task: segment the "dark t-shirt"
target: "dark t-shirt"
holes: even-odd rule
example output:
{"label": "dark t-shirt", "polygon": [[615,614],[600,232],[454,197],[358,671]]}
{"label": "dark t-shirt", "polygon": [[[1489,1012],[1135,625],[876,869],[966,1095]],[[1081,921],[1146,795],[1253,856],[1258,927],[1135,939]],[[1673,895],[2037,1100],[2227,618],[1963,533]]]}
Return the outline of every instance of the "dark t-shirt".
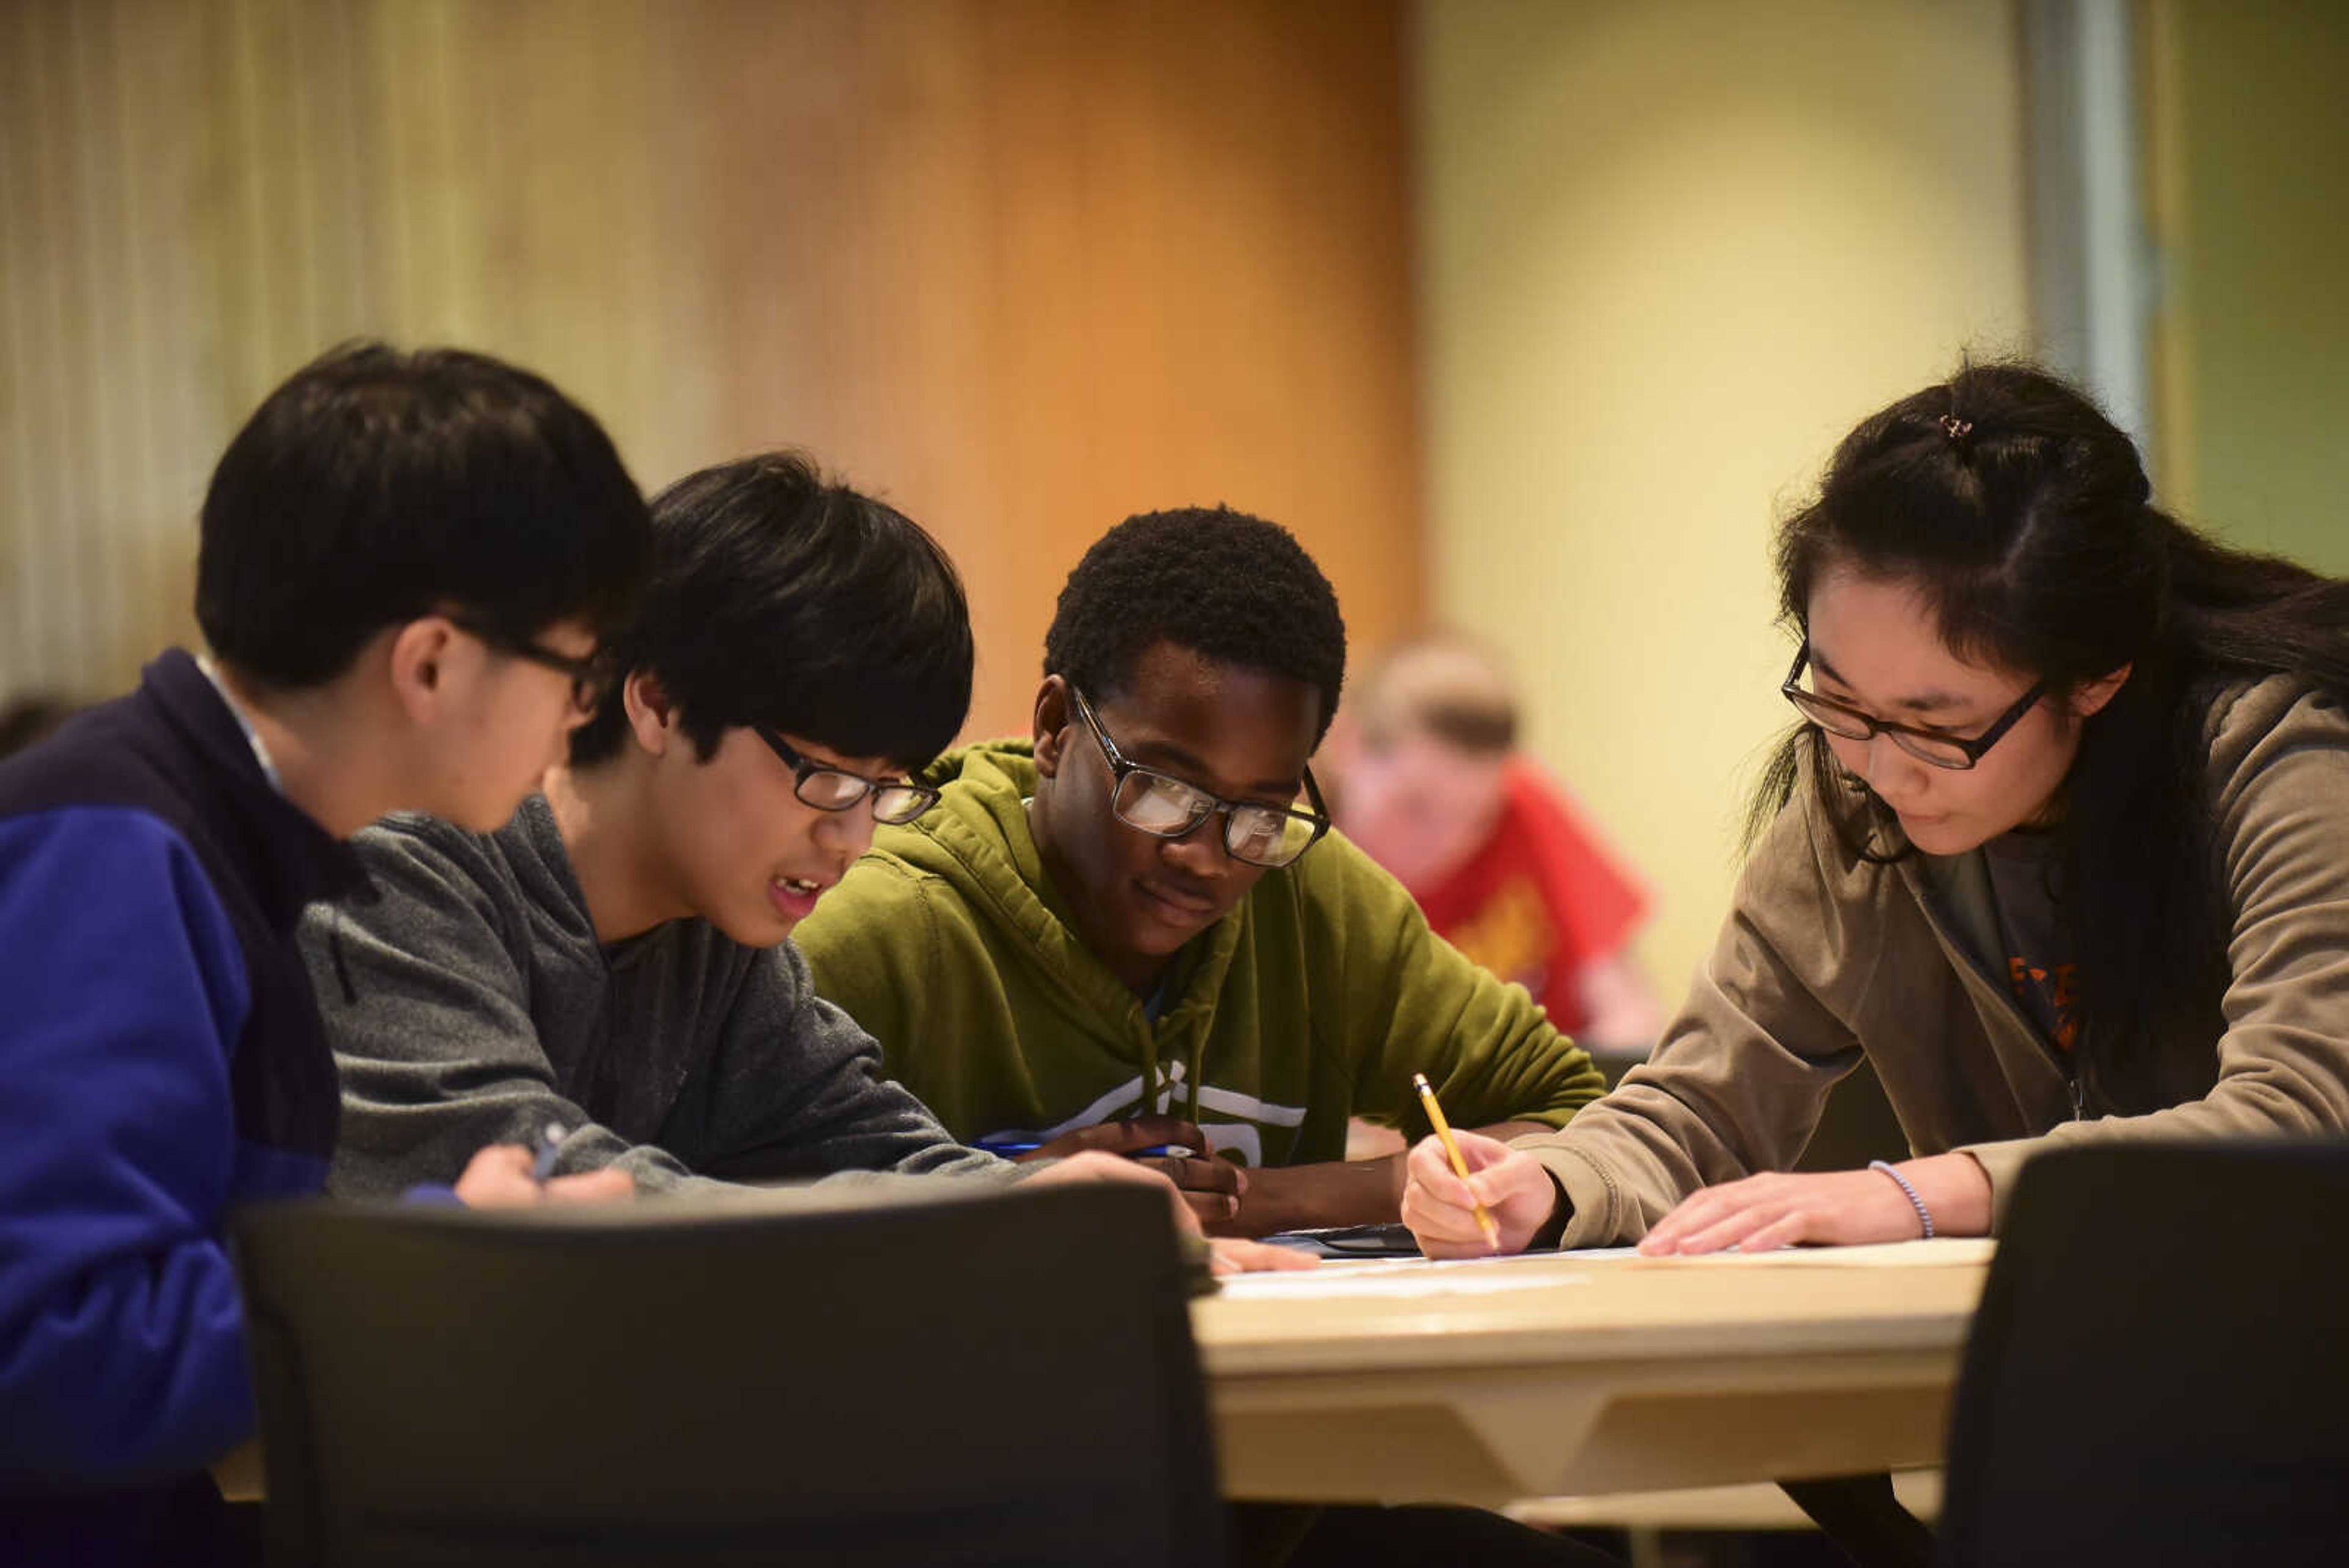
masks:
{"label": "dark t-shirt", "polygon": [[1925,876],[1936,909],[1981,971],[2003,984],[2039,1038],[2070,1072],[2069,1054],[2077,1038],[2075,962],[2060,924],[2058,847],[2052,834],[2015,830],[1962,856],[1923,857]]}
{"label": "dark t-shirt", "polygon": [[2075,958],[2060,932],[2056,846],[2052,835],[2016,830],[1987,843],[1982,852],[1988,870],[2000,950],[1996,967],[2004,973],[2013,994],[2044,1041],[2067,1056],[2077,1041]]}

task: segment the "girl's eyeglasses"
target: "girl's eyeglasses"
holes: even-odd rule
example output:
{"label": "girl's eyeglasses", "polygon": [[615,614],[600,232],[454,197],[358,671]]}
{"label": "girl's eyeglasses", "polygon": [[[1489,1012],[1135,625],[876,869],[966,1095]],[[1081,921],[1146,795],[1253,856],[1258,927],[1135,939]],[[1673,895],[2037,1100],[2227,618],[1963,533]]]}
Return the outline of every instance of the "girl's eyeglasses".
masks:
{"label": "girl's eyeglasses", "polygon": [[1980,735],[1970,739],[1878,720],[1862,711],[1803,688],[1799,680],[1811,657],[1806,639],[1780,691],[1802,716],[1832,736],[1864,742],[1880,732],[1889,736],[1904,752],[1931,765],[1957,772],[1974,768],[1982,755],[2034,706],[2047,691],[2044,679],[2034,684]]}

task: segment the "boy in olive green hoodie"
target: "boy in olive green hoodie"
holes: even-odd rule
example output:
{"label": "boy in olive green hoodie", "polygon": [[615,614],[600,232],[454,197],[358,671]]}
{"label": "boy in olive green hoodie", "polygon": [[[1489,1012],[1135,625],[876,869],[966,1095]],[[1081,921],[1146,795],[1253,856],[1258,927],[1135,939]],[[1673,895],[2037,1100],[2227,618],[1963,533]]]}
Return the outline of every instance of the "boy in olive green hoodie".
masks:
{"label": "boy in olive green hoodie", "polygon": [[880,1040],[888,1068],[961,1138],[1013,1151],[1190,1145],[1157,1160],[1213,1226],[1242,1234],[1397,1219],[1402,1158],[1343,1161],[1350,1116],[1423,1132],[1412,1075],[1425,1073],[1453,1121],[1504,1137],[1554,1129],[1602,1091],[1600,1074],[1520,988],[1497,981],[1432,933],[1403,888],[1329,826],[1308,763],[1334,717],[1344,666],[1344,628],[1330,585],[1298,543],[1278,525],[1221,508],[1136,515],[1095,543],[1065,586],[1050,634],[1030,739],[977,746],[944,756],[918,781],[944,792],[939,806],[916,824],[877,831],[872,848],[796,933],[819,988]]}

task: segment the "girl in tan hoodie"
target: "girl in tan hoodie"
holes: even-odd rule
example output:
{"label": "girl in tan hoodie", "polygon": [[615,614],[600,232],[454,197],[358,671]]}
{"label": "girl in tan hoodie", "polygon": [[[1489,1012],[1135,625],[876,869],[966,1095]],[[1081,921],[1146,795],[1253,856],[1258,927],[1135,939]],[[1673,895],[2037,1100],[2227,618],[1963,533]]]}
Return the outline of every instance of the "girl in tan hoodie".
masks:
{"label": "girl in tan hoodie", "polygon": [[[1782,691],[1801,716],[1764,785],[1751,854],[1717,945],[1651,1060],[1555,1136],[1462,1141],[1474,1175],[1463,1183],[1431,1142],[1413,1150],[1402,1212],[1431,1255],[1485,1252],[1470,1192],[1498,1218],[1502,1249],[1636,1241],[1652,1253],[1989,1233],[2024,1161],[2040,1147],[2090,1139],[2341,1133],[2349,1112],[2349,583],[2216,545],[2156,509],[2135,447],[2077,391],[2030,367],[1983,364],[1891,405],[1841,442],[1816,500],[1785,524],[1777,553],[1784,613],[1802,642]],[[1788,1175],[1831,1085],[1866,1054],[1882,1082],[1915,1157],[1847,1173]]]}

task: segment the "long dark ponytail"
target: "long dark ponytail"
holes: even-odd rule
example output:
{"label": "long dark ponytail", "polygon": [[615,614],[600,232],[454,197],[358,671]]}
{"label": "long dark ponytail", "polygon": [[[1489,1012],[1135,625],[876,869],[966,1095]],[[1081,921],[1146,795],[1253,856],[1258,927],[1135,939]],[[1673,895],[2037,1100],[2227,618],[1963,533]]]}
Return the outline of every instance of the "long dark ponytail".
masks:
{"label": "long dark ponytail", "polygon": [[[1913,583],[1933,610],[1945,645],[1969,661],[2044,677],[2052,700],[2128,664],[2131,678],[2100,711],[2084,722],[2062,824],[2060,917],[2078,965],[2079,1064],[2099,1109],[2138,1112],[2199,1096],[2216,1074],[2209,1051],[2169,1048],[2218,1038],[2230,918],[2204,780],[2209,705],[2229,681],[2283,672],[2349,700],[2349,585],[2280,558],[2228,549],[2156,509],[2136,447],[2079,390],[2025,364],[1977,364],[1870,417],[1839,443],[1816,499],[1785,521],[1776,545],[1782,617],[1799,628],[1821,576],[1837,566]],[[1894,816],[1835,762],[1818,730],[1801,725],[1780,742],[1751,805],[1749,839],[1788,803],[1808,757],[1810,775],[1852,852],[1880,862],[1909,853]]]}

